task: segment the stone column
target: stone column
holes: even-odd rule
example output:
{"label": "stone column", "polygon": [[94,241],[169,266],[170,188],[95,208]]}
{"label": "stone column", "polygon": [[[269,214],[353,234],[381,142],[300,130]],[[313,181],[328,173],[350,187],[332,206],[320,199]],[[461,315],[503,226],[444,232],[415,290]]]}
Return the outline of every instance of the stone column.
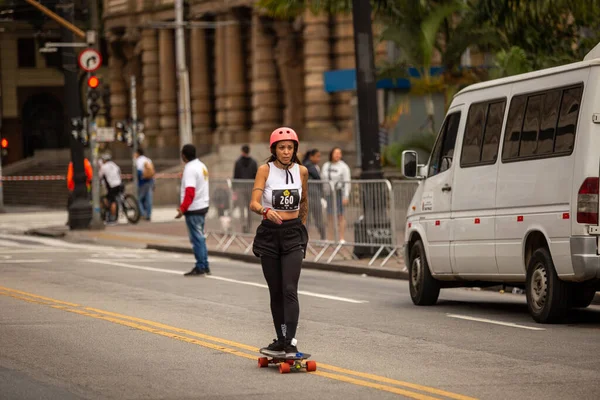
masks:
{"label": "stone column", "polygon": [[281,103],[279,93],[279,86],[273,48],[273,38],[265,31],[263,22],[259,14],[254,13],[252,21],[252,48],[253,58],[252,103],[253,107],[252,118],[252,129],[250,133],[250,140],[254,143],[258,143],[268,141],[269,135],[275,128],[281,124]]}
{"label": "stone column", "polygon": [[305,76],[305,120],[306,126],[305,133],[312,139],[322,138],[324,134],[330,134],[337,131],[333,124],[332,96],[324,91],[324,83],[323,72],[332,69],[330,58],[330,47],[329,16],[315,16],[308,11],[304,15],[305,26],[304,31],[304,54]]}
{"label": "stone column", "polygon": [[[226,57],[226,65],[227,93],[226,101],[227,119],[227,129],[223,139],[223,143],[228,144],[236,142],[245,142],[247,138],[246,126],[247,122],[247,113],[245,71],[245,63],[240,24],[232,24],[225,27]],[[229,20],[240,20],[235,13],[231,12],[227,15]]]}
{"label": "stone column", "polygon": [[209,60],[207,50],[205,31],[203,28],[195,28],[191,30],[191,38],[190,42],[191,52],[191,88],[193,139],[195,144],[206,148],[213,144],[211,128],[211,113],[209,71]]}
{"label": "stone column", "polygon": [[117,50],[122,44],[116,35],[108,34],[107,33],[109,57],[108,61],[109,67],[110,103],[110,114],[114,124],[127,118],[129,108],[127,87],[123,79],[124,73],[123,75],[124,60],[118,56],[119,52]]}
{"label": "stone column", "polygon": [[159,57],[160,97],[159,113],[160,117],[160,134],[157,140],[157,148],[168,151],[179,147],[179,141],[177,111],[177,86],[175,64],[174,41],[173,30],[167,29],[161,29],[159,32]]}
{"label": "stone column", "polygon": [[[222,143],[224,133],[227,128],[226,97],[226,85],[227,81],[225,73],[226,71],[226,54],[225,31],[225,26],[217,26],[215,33],[215,86],[214,93],[215,91],[216,122],[217,126],[213,137],[216,143]],[[226,19],[222,16],[218,16],[216,19],[217,22],[222,22]]]}
{"label": "stone column", "polygon": [[297,32],[294,30],[291,21],[274,21],[274,26],[277,37],[277,44],[275,48],[276,59],[283,91],[284,103],[285,107],[283,125],[291,127],[295,129],[302,129],[304,125],[304,73],[303,57],[299,45],[297,38]]}
{"label": "stone column", "polygon": [[157,33],[155,29],[144,29],[141,34],[142,60],[142,77],[144,128],[144,133],[146,137],[146,147],[156,148],[157,144],[157,138],[160,132],[159,115],[159,59]]}
{"label": "stone column", "polygon": [[[355,69],[355,64],[354,37],[353,30],[353,21],[351,15],[339,15],[333,18],[335,22],[334,29],[334,69]],[[353,120],[351,101],[353,93],[349,92],[334,93],[334,113],[337,123],[346,139],[350,140],[352,136],[351,128]]]}

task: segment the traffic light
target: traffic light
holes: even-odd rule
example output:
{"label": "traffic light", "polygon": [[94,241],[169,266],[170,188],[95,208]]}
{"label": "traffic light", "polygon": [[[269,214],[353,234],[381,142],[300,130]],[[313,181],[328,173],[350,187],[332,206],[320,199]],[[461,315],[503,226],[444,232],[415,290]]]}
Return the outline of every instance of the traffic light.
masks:
{"label": "traffic light", "polygon": [[[130,120],[120,121],[115,124],[116,137],[117,141],[125,143],[130,147],[134,146],[133,145],[133,122],[129,119]],[[143,132],[144,128],[144,124],[141,122],[137,122],[136,127],[136,134],[138,141],[138,145],[141,145],[145,138],[145,136]]]}
{"label": "traffic light", "polygon": [[71,119],[72,132],[71,132],[74,138],[79,141],[85,146],[87,145],[88,141],[88,135],[87,130],[85,124],[86,121],[78,117]]}
{"label": "traffic light", "polygon": [[1,154],[2,158],[4,158],[8,156],[9,143],[8,140],[9,139],[3,138],[0,140]]}
{"label": "traffic light", "polygon": [[98,100],[100,96],[98,89],[100,85],[100,81],[98,77],[92,74],[87,80],[88,90],[87,97],[88,111],[92,119],[96,117],[96,116],[100,110],[100,106],[98,104]]}

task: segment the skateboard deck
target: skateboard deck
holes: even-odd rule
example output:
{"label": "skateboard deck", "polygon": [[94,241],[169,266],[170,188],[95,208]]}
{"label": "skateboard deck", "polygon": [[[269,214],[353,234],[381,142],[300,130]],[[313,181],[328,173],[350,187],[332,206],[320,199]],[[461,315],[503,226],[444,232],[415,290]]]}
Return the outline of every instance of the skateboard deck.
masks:
{"label": "skateboard deck", "polygon": [[316,371],[317,366],[315,361],[305,361],[311,357],[311,355],[306,353],[296,353],[295,355],[287,357],[285,356],[273,356],[260,351],[260,353],[268,357],[260,357],[258,360],[258,364],[259,368],[265,368],[272,364],[278,364],[280,373],[288,373],[292,370],[298,371],[305,368],[307,372]]}

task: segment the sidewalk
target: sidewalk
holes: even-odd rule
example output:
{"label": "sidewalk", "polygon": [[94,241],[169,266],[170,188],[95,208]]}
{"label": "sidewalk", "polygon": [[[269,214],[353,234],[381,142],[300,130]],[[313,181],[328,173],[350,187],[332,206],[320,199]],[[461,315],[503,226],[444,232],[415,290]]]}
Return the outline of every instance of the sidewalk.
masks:
{"label": "sidewalk", "polygon": [[[101,231],[71,231],[65,226],[54,226],[42,228],[31,229],[25,233],[32,235],[62,238],[68,241],[84,243],[143,248],[182,253],[192,253],[186,226],[183,220],[164,222],[150,222],[141,221],[135,225],[124,224],[108,227]],[[325,255],[318,262],[314,262],[315,256],[320,249],[313,249],[313,253],[309,251],[303,264],[303,268],[331,271],[396,279],[407,279],[407,272],[403,271],[404,265],[402,258],[392,257],[384,267],[379,267],[384,257],[379,257],[372,266],[368,265],[369,259],[356,260],[351,257],[352,247],[346,247],[340,253],[330,264],[325,262],[333,249],[328,250]],[[246,262],[259,263],[259,259],[247,248],[252,238],[248,237],[233,242],[231,246],[225,251],[216,250],[222,237],[208,232],[207,244],[209,255],[234,259]],[[175,214],[172,210],[170,216],[171,221]]]}

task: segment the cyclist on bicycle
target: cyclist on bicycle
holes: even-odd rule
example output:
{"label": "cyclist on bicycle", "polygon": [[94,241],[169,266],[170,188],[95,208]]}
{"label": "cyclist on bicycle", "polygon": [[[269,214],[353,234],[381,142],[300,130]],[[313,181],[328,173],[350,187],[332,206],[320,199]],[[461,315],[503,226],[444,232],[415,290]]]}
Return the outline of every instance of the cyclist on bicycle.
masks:
{"label": "cyclist on bicycle", "polygon": [[110,152],[105,152],[101,157],[101,165],[99,171],[99,178],[104,182],[107,193],[105,200],[105,206],[106,208],[110,207],[110,213],[107,217],[107,223],[112,225],[117,223],[118,217],[116,200],[119,195],[124,192],[124,187],[121,178],[121,172],[119,166],[113,162]]}

